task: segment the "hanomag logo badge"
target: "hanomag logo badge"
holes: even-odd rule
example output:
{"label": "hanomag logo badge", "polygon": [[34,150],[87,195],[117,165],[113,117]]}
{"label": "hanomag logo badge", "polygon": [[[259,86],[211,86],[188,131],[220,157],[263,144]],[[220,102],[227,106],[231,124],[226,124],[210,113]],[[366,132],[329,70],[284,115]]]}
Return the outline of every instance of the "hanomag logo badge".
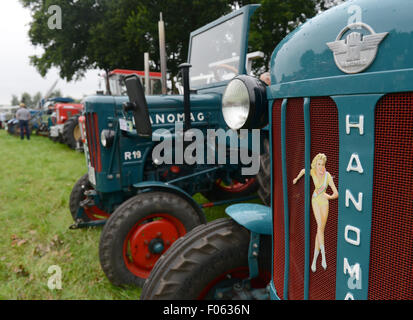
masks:
{"label": "hanomag logo badge", "polygon": [[[379,45],[383,40],[387,36],[388,32],[378,34],[368,25],[362,22],[358,22],[349,25],[342,29],[336,39],[336,41],[327,43],[327,46],[333,51],[335,63],[341,71],[350,74],[358,73],[363,71],[371,65],[375,59]],[[367,35],[363,35],[362,33],[354,31],[347,35],[345,39],[342,38],[346,32],[355,29],[365,29],[371,34]]]}

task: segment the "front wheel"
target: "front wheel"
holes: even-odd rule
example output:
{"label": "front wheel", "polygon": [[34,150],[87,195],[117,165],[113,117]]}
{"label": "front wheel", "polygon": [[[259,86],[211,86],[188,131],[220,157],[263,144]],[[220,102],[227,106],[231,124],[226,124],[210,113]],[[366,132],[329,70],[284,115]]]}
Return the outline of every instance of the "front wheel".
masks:
{"label": "front wheel", "polygon": [[67,144],[71,149],[76,149],[77,145],[81,142],[81,138],[80,127],[78,121],[79,116],[73,116],[66,121],[63,128],[63,132],[62,137],[63,143]]}
{"label": "front wheel", "polygon": [[261,236],[259,256],[258,255],[259,276],[249,282],[245,280],[249,278],[248,251],[250,239],[250,232],[231,219],[217,219],[205,225],[198,227],[176,242],[168,252],[160,258],[143,288],[140,299],[147,300],[161,300],[230,299],[238,299],[242,296],[252,296],[248,293],[255,289],[265,288],[270,281],[271,273],[271,247],[270,236]]}
{"label": "front wheel", "polygon": [[83,211],[80,216],[78,212],[82,201],[84,201],[87,197],[84,192],[95,190],[94,189],[88,178],[88,174],[84,174],[75,184],[72,190],[69,201],[69,206],[72,217],[74,221],[81,220],[82,222],[86,222],[103,220],[107,219],[110,215],[110,213],[103,211],[98,205],[86,206],[83,207]]}
{"label": "front wheel", "polygon": [[99,247],[99,255],[101,267],[109,280],[115,285],[133,285],[142,286],[156,262],[165,251],[178,239],[197,226],[203,223],[203,220],[193,207],[184,199],[172,193],[162,192],[150,192],[140,194],[131,198],[118,207],[108,220],[102,231]]}

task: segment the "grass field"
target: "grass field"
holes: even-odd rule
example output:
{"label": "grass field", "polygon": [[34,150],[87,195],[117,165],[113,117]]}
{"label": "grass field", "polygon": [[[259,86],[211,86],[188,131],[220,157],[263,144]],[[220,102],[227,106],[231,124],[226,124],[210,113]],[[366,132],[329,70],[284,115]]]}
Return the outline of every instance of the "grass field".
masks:
{"label": "grass field", "polygon": [[[69,230],[69,226],[73,223],[68,207],[69,197],[73,184],[87,171],[83,154],[70,150],[67,146],[53,142],[45,137],[33,136],[30,141],[20,139],[0,130],[0,257],[0,300],[5,299],[86,299],[90,300],[113,299],[139,299],[140,288],[118,288],[110,284],[101,269],[98,257],[98,245],[101,228],[95,228],[76,230]],[[50,275],[47,270],[55,264],[62,269],[62,290],[50,290],[47,285]],[[225,216],[224,207],[206,209],[207,220]],[[206,201],[201,195],[196,195],[197,201]]]}

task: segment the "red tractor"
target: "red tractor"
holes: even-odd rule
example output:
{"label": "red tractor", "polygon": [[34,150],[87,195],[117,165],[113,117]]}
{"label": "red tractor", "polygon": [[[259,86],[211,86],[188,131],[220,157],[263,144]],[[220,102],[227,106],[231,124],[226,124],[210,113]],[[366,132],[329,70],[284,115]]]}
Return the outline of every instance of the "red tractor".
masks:
{"label": "red tractor", "polygon": [[77,149],[81,147],[81,140],[80,131],[78,123],[78,118],[83,110],[83,104],[65,103],[58,103],[54,106],[55,112],[55,119],[54,125],[50,127],[50,131],[49,136],[52,140],[67,144],[71,149]]}
{"label": "red tractor", "polygon": [[[144,88],[146,88],[145,79],[145,72],[141,71],[121,69],[115,69],[109,73],[109,82],[111,94],[115,96],[126,95],[126,88],[124,84],[123,77],[131,75],[137,75],[139,78]],[[150,72],[149,75],[150,82],[150,86],[148,89],[150,95],[161,94],[162,89],[161,76],[161,72]]]}

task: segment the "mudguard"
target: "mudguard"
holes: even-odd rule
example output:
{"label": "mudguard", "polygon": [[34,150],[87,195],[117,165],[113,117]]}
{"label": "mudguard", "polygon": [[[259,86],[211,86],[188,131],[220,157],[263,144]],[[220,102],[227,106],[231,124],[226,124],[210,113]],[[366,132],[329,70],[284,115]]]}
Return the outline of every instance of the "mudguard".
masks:
{"label": "mudguard", "polygon": [[228,215],[239,224],[254,233],[265,235],[272,235],[272,219],[271,208],[260,204],[243,203],[229,206],[225,210]]}
{"label": "mudguard", "polygon": [[132,185],[140,193],[144,192],[159,191],[171,192],[183,198],[189,202],[193,207],[197,213],[202,223],[207,223],[205,215],[203,211],[199,205],[190,195],[180,188],[176,186],[169,184],[161,182],[153,181],[149,181],[147,182],[143,182]]}

